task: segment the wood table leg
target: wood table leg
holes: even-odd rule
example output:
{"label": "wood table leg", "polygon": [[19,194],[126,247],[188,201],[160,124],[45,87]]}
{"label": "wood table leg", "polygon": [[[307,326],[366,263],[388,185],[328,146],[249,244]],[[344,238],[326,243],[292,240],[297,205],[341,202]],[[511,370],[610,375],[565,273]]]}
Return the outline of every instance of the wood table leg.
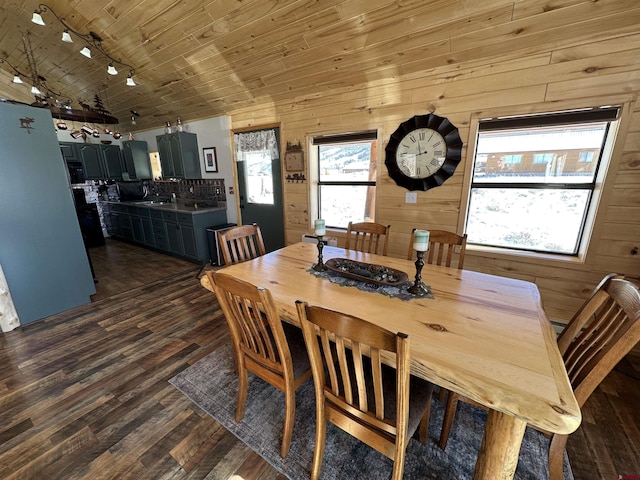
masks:
{"label": "wood table leg", "polygon": [[526,422],[509,415],[493,410],[489,410],[488,418],[480,451],[475,467],[473,480],[509,480],[513,479],[517,465],[520,449],[526,426]]}

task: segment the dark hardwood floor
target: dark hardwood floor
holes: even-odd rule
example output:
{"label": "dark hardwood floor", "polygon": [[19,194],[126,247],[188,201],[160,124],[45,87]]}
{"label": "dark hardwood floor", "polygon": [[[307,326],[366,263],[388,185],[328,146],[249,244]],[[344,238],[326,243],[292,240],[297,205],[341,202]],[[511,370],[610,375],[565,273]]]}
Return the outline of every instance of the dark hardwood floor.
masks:
{"label": "dark hardwood floor", "polygon": [[[227,479],[235,474],[246,480],[285,480],[280,474],[167,383],[171,377],[228,341],[227,329],[214,295],[202,289],[196,277],[201,266],[115,241],[107,241],[107,246],[89,249],[99,283],[92,303],[0,335],[0,479]],[[618,474],[640,475],[640,379],[640,358],[628,357],[606,380],[583,409],[583,426],[570,438],[568,448],[576,480],[616,479]]]}

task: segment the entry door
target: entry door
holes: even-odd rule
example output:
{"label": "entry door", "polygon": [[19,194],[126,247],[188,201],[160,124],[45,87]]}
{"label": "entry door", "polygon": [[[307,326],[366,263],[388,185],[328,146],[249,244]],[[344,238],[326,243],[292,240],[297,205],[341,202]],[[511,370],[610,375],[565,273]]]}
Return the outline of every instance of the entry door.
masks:
{"label": "entry door", "polygon": [[244,156],[246,160],[236,162],[239,188],[240,214],[243,225],[258,224],[262,232],[266,250],[271,252],[285,246],[284,233],[284,224],[281,167],[280,158],[272,158],[268,151],[259,151],[257,152],[249,152]]}

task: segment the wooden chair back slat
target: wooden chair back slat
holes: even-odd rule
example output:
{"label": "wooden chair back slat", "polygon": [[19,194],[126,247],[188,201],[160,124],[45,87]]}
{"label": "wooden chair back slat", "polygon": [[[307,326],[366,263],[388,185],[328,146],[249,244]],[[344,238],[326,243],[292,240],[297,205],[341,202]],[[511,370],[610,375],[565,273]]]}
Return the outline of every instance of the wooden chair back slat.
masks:
{"label": "wooden chair back slat", "polygon": [[239,279],[227,275],[221,272],[212,274],[217,287],[216,292],[228,323],[234,340],[241,351],[248,354],[257,361],[263,362],[271,368],[280,371],[284,370],[281,360],[282,355],[287,355],[288,346],[277,312],[270,312],[278,321],[270,322],[267,315],[273,304],[271,299],[266,298],[271,296],[269,291],[260,287],[256,288]]}
{"label": "wooden chair back slat", "polygon": [[[466,234],[462,235],[447,231],[441,230],[430,230],[429,241],[429,250],[426,259],[427,263],[435,265],[440,265],[450,267],[454,264],[454,258],[457,253],[458,260],[454,268],[462,269],[464,265],[464,261],[466,250],[467,237]],[[416,228],[414,228],[411,233],[407,258],[412,261],[416,258],[416,254],[413,248],[414,237]]]}
{"label": "wooden chair back slat", "polygon": [[[397,432],[406,432],[406,420],[401,420],[399,426],[397,419],[408,415],[408,400],[399,398],[395,400],[399,408],[397,418],[385,418],[385,390],[383,386],[382,352],[396,357],[400,397],[408,396],[409,374],[408,338],[404,335],[392,333],[361,319],[319,307],[313,307],[298,301],[298,309],[314,376],[314,381],[330,411],[328,418],[337,425],[393,459],[397,442],[405,446]],[[394,388],[393,392],[395,397],[398,390]]]}
{"label": "wooden chair back slat", "polygon": [[[365,222],[355,223],[349,222],[347,229],[345,248],[368,253],[387,255],[390,225],[385,226],[374,222]],[[381,244],[382,246],[382,252],[378,251]]]}
{"label": "wooden chair back slat", "polygon": [[[283,325],[280,319],[270,291],[222,272],[207,271],[206,273],[217,297],[230,330],[236,367],[239,376],[238,399],[236,410],[236,421],[240,422],[243,417],[247,398],[248,372],[251,372],[285,393],[285,419],[280,455],[285,458],[290,448],[295,412],[295,391],[312,374],[305,349],[296,348],[290,349]],[[298,342],[302,345],[303,341],[298,331]],[[297,377],[294,371],[294,360],[296,364]],[[291,351],[297,353],[293,358]]]}
{"label": "wooden chair back slat", "polygon": [[572,319],[559,337],[558,342],[573,389],[580,406],[584,404],[591,394],[611,370],[640,340],[640,291],[636,285],[620,276],[612,274],[605,277],[596,288],[594,292]]}
{"label": "wooden chair back slat", "polygon": [[225,231],[217,231],[218,241],[221,248],[224,260],[227,265],[244,262],[265,254],[266,252],[260,228],[257,224],[234,227]]}

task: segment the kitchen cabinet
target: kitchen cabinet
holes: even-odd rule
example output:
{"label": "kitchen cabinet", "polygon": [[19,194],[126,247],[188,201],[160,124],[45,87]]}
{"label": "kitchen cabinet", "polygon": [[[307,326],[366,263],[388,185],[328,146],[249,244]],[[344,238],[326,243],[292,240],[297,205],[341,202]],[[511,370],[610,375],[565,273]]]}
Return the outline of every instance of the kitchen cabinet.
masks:
{"label": "kitchen cabinet", "polygon": [[105,171],[107,179],[122,179],[122,174],[124,170],[123,165],[122,153],[120,147],[117,145],[99,145],[103,158]]}
{"label": "kitchen cabinet", "polygon": [[167,233],[169,250],[175,254],[193,260],[198,260],[198,254],[193,224],[192,215],[184,213],[179,213],[168,211],[164,211],[163,216]]}
{"label": "kitchen cabinet", "polygon": [[101,154],[98,145],[90,144],[81,144],[78,148],[79,155],[84,169],[86,179],[101,179],[105,178],[105,174]]}
{"label": "kitchen cabinet", "polygon": [[60,149],[64,159],[68,163],[77,163],[81,161],[78,155],[77,148],[77,144],[73,142],[59,142]]}
{"label": "kitchen cabinet", "polygon": [[69,180],[71,184],[82,183],[85,181],[84,169],[80,159],[76,143],[72,142],[59,142],[59,146],[69,174]]}
{"label": "kitchen cabinet", "polygon": [[150,160],[148,150],[148,146],[146,141],[132,140],[122,142],[122,151],[124,160],[125,170],[131,180],[139,180],[152,179],[152,173]]}
{"label": "kitchen cabinet", "polygon": [[176,132],[176,133],[157,136],[158,152],[162,168],[162,176],[165,178],[174,178],[197,179],[202,178],[199,156],[199,150],[196,135],[188,132]]}
{"label": "kitchen cabinet", "polygon": [[225,208],[194,211],[182,210],[174,206],[156,207],[150,207],[117,202],[103,202],[103,212],[105,212],[105,222],[110,235],[142,245],[195,262],[202,263],[208,262],[210,257],[206,229],[211,226],[226,223],[226,212]]}
{"label": "kitchen cabinet", "polygon": [[156,248],[163,251],[167,251],[169,249],[166,229],[161,210],[150,209],[150,216],[152,228],[153,236],[153,241]]}
{"label": "kitchen cabinet", "polygon": [[86,144],[79,145],[78,150],[79,156],[83,166],[86,179],[107,179],[122,180],[123,166],[122,154],[118,145]]}

